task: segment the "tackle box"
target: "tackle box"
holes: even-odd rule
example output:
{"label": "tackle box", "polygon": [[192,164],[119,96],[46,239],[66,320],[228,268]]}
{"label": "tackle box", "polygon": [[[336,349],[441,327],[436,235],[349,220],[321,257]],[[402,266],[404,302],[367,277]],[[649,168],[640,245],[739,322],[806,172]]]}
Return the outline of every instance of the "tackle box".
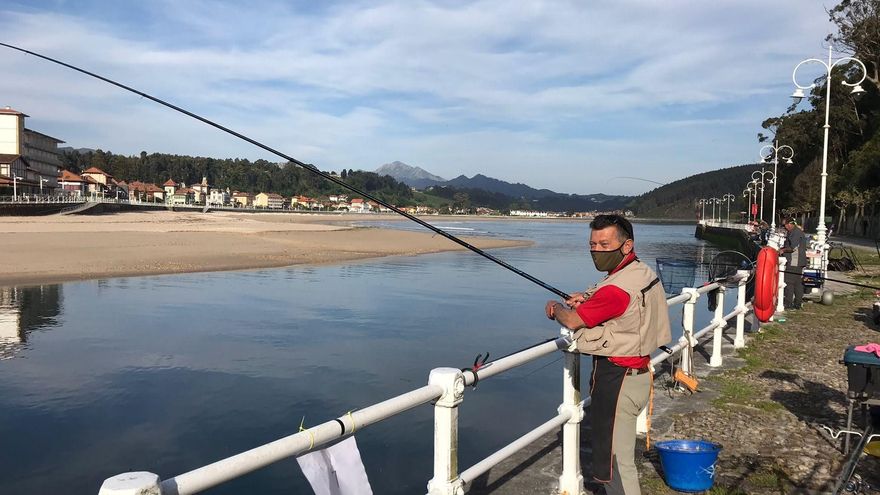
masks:
{"label": "tackle box", "polygon": [[842,363],[846,365],[848,381],[848,398],[858,401],[864,401],[874,399],[880,399],[880,358],[874,353],[856,351],[855,346],[851,346],[846,349]]}

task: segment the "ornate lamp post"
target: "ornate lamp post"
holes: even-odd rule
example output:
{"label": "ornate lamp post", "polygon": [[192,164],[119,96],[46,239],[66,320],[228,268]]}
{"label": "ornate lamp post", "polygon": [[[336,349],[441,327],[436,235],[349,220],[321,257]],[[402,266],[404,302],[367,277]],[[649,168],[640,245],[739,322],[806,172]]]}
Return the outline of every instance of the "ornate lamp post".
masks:
{"label": "ornate lamp post", "polygon": [[[785,145],[779,145],[775,140],[773,145],[766,145],[759,150],[759,155],[764,163],[768,162],[772,155],[774,167],[772,214],[771,229],[775,231],[776,225],[776,209],[777,191],[778,163],[780,152],[783,152],[783,158],[787,164],[793,164],[792,159],[794,155],[793,149],[789,146]],[[784,155],[787,150],[787,157]]]}
{"label": "ornate lamp post", "polygon": [[748,198],[747,211],[747,224],[751,219],[751,214],[752,194],[752,190],[749,183],[746,188],[742,192],[742,198]]}
{"label": "ornate lamp post", "polygon": [[719,220],[720,218],[720,204],[722,200],[718,198],[713,197],[708,200],[711,205],[712,203],[712,220],[714,223],[716,219],[715,214],[715,204],[719,205]]}
{"label": "ornate lamp post", "polygon": [[705,223],[705,206],[707,202],[706,198],[702,198],[697,202],[702,208],[701,215],[700,219],[702,223]]}
{"label": "ornate lamp post", "polygon": [[[760,189],[761,193],[760,200],[760,206],[759,208],[761,221],[763,218],[764,195],[765,187],[765,183],[774,183],[775,179],[775,175],[771,171],[762,169],[761,171],[756,171],[752,173],[753,182],[760,184]],[[764,178],[769,175],[769,179]]]}
{"label": "ornate lamp post", "polygon": [[[750,201],[749,209],[752,219],[753,220],[757,220],[758,214],[757,204],[758,202],[758,197],[759,181],[753,179],[747,184],[747,188],[750,190],[752,199]],[[755,206],[754,213],[752,213],[752,208],[753,204]]]}
{"label": "ornate lamp post", "polygon": [[[730,223],[729,217],[730,213],[730,205],[731,201],[735,200],[735,196],[732,194],[728,193],[723,196],[722,197],[722,201],[726,202],[727,204],[727,216],[726,223]],[[720,211],[719,213],[719,218],[720,216]]]}
{"label": "ornate lamp post", "polygon": [[[866,78],[867,70],[863,62],[853,57],[844,57],[834,61],[832,57],[832,46],[828,47],[828,62],[814,58],[803,60],[793,69],[792,78],[797,90],[791,95],[798,103],[805,95],[804,90],[809,90],[815,87],[815,83],[805,86],[799,84],[796,77],[797,71],[802,65],[809,63],[818,63],[826,69],[827,77],[826,86],[824,135],[823,146],[823,155],[820,192],[820,208],[817,232],[817,238],[820,248],[824,250],[826,239],[827,228],[825,222],[825,217],[828,145],[830,124],[829,126],[832,69],[840,63],[854,62],[861,68],[862,76],[856,83],[850,83],[845,80],[841,81],[844,86],[853,87],[851,94],[856,95],[865,91],[859,86]],[[827,267],[827,261],[823,255],[820,262],[823,272]]]}

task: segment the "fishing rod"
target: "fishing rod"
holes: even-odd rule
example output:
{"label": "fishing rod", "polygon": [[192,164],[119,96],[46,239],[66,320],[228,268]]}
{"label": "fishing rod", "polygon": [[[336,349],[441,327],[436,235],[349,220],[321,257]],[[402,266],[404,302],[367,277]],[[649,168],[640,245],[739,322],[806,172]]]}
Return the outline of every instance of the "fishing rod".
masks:
{"label": "fishing rod", "polygon": [[134,88],[65,62],[0,41],[0,45],[65,67],[97,79],[138,95],[209,125],[245,141],[301,167],[306,170],[377,203],[406,218],[505,268],[538,285],[564,299],[570,299],[570,295],[517,268],[463,240],[404,211],[325,172],[321,171],[313,165],[305,163],[247,136],[199,115]]}
{"label": "fishing rod", "polygon": [[806,274],[799,272],[783,270],[780,270],[780,273],[793,274],[797,275],[801,275],[807,278],[816,279],[833,282],[854,286],[871,289],[880,290],[880,287],[842,280],[838,279],[834,279],[823,276],[810,274]]}

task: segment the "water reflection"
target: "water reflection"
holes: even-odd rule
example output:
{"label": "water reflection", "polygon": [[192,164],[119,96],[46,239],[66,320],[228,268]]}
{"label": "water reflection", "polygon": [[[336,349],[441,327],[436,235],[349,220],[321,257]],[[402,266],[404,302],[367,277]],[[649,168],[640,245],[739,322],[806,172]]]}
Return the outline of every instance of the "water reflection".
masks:
{"label": "water reflection", "polygon": [[[295,432],[303,415],[308,426],[424,385],[431,367],[470,365],[478,352],[500,356],[558,334],[558,327],[542,314],[548,291],[471,253],[449,252],[415,257],[393,257],[334,265],[231,272],[199,273],[69,283],[62,286],[3,289],[0,309],[11,354],[26,358],[0,361],[0,466],[14,466],[0,474],[0,493],[96,493],[103,478],[135,468],[171,476]],[[471,465],[554,415],[561,395],[560,366],[554,355],[487,382],[462,405],[460,464]],[[472,227],[501,237],[534,239],[534,246],[494,251],[501,259],[565,291],[581,290],[600,278],[587,252],[588,229],[585,223],[484,222]],[[358,432],[358,442],[375,494],[423,493],[431,468],[432,410],[424,406]],[[715,253],[693,237],[691,226],[636,226],[639,256],[652,267],[658,255],[705,261]],[[240,493],[311,493],[293,461],[283,462],[210,491],[213,495]],[[696,316],[700,326],[712,318],[704,303],[699,305]],[[64,331],[43,333],[34,339],[33,330],[62,327]],[[671,309],[676,327],[680,329],[681,307]]]}
{"label": "water reflection", "polygon": [[0,287],[0,359],[8,359],[14,356],[27,343],[29,334],[35,330],[57,325],[56,319],[62,311],[60,285],[42,285],[30,287]]}

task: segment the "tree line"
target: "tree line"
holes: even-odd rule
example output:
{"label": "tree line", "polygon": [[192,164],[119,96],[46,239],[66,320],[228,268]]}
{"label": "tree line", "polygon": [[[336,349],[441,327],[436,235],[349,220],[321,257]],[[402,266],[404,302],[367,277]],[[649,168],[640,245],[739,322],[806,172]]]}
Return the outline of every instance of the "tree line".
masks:
{"label": "tree line", "polygon": [[[273,192],[286,196],[301,195],[315,197],[336,194],[352,194],[348,190],[292,163],[277,164],[266,160],[224,159],[141,152],[139,156],[127,156],[99,150],[85,152],[65,151],[62,155],[62,168],[78,173],[91,167],[97,167],[114,176],[117,180],[150,182],[160,185],[169,179],[189,185],[201,182],[204,176],[212,187],[252,193]],[[340,179],[391,204],[406,206],[414,204],[413,193],[410,187],[388,176],[381,176],[373,172],[345,169],[339,173]]]}

